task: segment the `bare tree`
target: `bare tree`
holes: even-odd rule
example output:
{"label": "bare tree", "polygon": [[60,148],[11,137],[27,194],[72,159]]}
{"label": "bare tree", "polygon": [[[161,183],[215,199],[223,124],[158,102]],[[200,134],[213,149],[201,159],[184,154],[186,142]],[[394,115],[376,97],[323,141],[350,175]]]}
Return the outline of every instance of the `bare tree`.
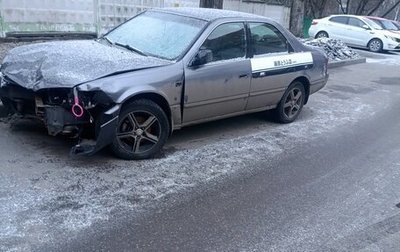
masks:
{"label": "bare tree", "polygon": [[367,15],[369,16],[376,12],[380,7],[383,3],[385,1],[383,0],[379,1],[377,1],[375,6],[368,11]]}
{"label": "bare tree", "polygon": [[328,0],[306,0],[305,3],[305,7],[306,11],[305,15],[308,17],[317,18],[321,18],[326,8],[326,3],[327,5]]}
{"label": "bare tree", "polygon": [[307,0],[292,0],[291,6],[290,21],[290,31],[296,36],[302,36],[303,34],[304,19],[305,13],[305,1]]}
{"label": "bare tree", "polygon": [[366,15],[371,15],[375,13],[376,11],[382,7],[386,0],[336,0],[343,14],[347,14]]}
{"label": "bare tree", "polygon": [[349,9],[349,7],[351,3],[351,0],[336,0],[337,4],[338,3],[341,10],[343,14],[348,14],[349,12],[350,7]]}
{"label": "bare tree", "polygon": [[382,17],[385,17],[391,13],[396,7],[400,5],[400,0],[398,0],[396,3],[383,14]]}

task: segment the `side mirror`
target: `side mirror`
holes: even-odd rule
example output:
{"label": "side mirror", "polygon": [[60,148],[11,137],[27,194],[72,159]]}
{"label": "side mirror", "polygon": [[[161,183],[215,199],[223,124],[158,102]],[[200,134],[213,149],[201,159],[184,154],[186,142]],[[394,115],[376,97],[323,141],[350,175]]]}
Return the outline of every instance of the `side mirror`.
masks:
{"label": "side mirror", "polygon": [[362,24],[362,28],[364,28],[366,30],[370,30],[369,26],[368,26],[364,24],[363,26]]}
{"label": "side mirror", "polygon": [[207,49],[200,49],[196,55],[193,59],[190,65],[193,66],[198,66],[203,65],[207,63],[212,61],[213,59],[213,54],[211,50]]}

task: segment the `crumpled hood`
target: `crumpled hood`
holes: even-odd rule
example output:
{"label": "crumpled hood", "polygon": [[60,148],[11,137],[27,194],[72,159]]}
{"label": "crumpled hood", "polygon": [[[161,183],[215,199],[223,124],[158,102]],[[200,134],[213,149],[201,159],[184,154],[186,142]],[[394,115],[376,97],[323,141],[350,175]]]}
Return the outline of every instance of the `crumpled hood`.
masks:
{"label": "crumpled hood", "polygon": [[47,88],[70,88],[79,84],[100,78],[115,73],[165,65],[170,64],[170,61],[160,59],[152,57],[146,57],[124,49],[107,45],[91,40],[80,40],[78,41],[64,41],[41,43],[28,45],[15,48],[10,51],[5,58],[1,66],[2,73],[13,81],[22,86],[29,89],[36,90]]}

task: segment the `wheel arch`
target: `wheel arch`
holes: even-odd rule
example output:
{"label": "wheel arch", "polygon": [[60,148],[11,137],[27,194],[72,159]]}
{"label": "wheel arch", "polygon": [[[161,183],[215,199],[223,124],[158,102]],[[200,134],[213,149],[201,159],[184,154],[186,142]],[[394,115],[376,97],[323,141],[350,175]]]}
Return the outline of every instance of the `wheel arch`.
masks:
{"label": "wheel arch", "polygon": [[291,82],[291,84],[295,82],[299,82],[302,83],[303,86],[305,90],[306,94],[305,101],[304,99],[304,104],[307,104],[309,98],[310,92],[310,82],[308,78],[304,76],[299,76],[301,77],[298,77]]}
{"label": "wheel arch", "polygon": [[370,39],[367,44],[367,49],[369,47],[370,43],[374,40],[379,40],[382,44],[382,48],[384,46],[384,42],[383,42],[382,38],[378,37],[374,37]]}
{"label": "wheel arch", "polygon": [[169,133],[171,134],[173,130],[173,120],[170,106],[167,100],[164,96],[160,94],[155,92],[147,91],[148,92],[143,92],[131,95],[131,96],[125,99],[122,103],[122,108],[126,105],[134,101],[134,100],[145,99],[150,100],[158,105],[163,110],[166,115],[167,116],[170,128],[170,132]]}
{"label": "wheel arch", "polygon": [[322,33],[326,33],[328,36],[329,39],[329,34],[326,30],[322,29],[317,32],[315,34],[314,38],[317,38],[318,34]]}

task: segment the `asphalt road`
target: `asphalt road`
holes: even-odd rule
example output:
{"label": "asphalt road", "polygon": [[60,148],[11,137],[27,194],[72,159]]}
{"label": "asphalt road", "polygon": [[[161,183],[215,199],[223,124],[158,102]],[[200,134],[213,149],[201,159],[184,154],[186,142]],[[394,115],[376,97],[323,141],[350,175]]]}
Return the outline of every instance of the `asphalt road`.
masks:
{"label": "asphalt road", "polygon": [[273,160],[264,163],[261,157],[252,173],[242,177],[229,180],[188,201],[168,209],[161,209],[146,218],[137,220],[125,219],[117,228],[113,228],[102,234],[75,241],[64,247],[65,251],[75,251],[80,249],[118,251],[136,250],[141,251],[265,251],[269,250],[286,251],[353,251],[367,249],[374,251],[399,251],[400,245],[400,147],[400,100],[388,109],[349,128],[344,128],[314,141],[296,147],[293,151],[279,155]]}
{"label": "asphalt road", "polygon": [[[263,251],[399,251],[400,243],[400,99],[387,99],[381,102],[391,102],[374,113],[364,117],[352,125],[331,131],[308,142],[298,143],[293,140],[294,148],[287,152],[283,152],[269,160],[265,160],[260,156],[249,173],[244,172],[239,176],[233,176],[212,187],[204,190],[189,200],[176,205],[157,209],[144,218],[134,219],[126,218],[114,220],[118,225],[63,245],[65,251],[84,249],[114,251]],[[400,85],[400,74],[395,82],[378,82],[379,85]],[[366,78],[364,76],[353,76],[349,75],[347,81]],[[358,68],[354,66],[348,69]]]}
{"label": "asphalt road", "polygon": [[263,113],[234,118],[192,127],[176,132],[169,141],[162,155],[153,160],[130,162],[115,159],[106,151],[88,159],[72,159],[66,154],[73,143],[67,139],[48,137],[40,124],[27,121],[0,123],[0,203],[0,251],[244,251],[285,250],[289,251],[328,250],[398,251],[400,236],[400,209],[396,206],[400,201],[400,124],[400,55],[362,53],[368,56],[367,63],[331,70],[331,79],[325,88],[313,96],[296,122],[288,125],[275,124]]}

